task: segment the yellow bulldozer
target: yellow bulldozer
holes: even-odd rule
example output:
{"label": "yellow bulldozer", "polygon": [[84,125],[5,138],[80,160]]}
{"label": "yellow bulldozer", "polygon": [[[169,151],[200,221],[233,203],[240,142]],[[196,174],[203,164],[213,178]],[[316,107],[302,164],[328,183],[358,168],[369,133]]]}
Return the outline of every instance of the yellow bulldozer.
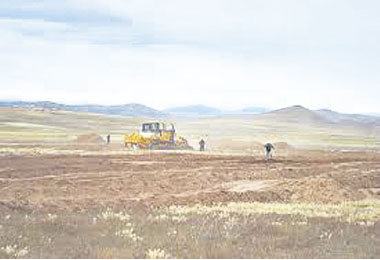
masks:
{"label": "yellow bulldozer", "polygon": [[177,135],[173,123],[153,122],[151,123],[143,123],[141,131],[138,133],[135,132],[131,134],[124,135],[124,140],[125,146],[134,149],[189,149],[193,149],[188,143],[186,139],[181,136]]}

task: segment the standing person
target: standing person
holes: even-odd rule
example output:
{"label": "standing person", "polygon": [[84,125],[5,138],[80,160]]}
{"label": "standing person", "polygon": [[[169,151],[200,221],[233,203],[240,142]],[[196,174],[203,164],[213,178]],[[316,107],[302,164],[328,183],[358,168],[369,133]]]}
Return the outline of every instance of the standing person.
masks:
{"label": "standing person", "polygon": [[111,143],[110,142],[110,134],[108,134],[107,137],[107,144]]}
{"label": "standing person", "polygon": [[273,145],[270,143],[268,142],[264,145],[265,149],[265,156],[267,161],[270,158],[272,158],[272,150],[274,150],[275,149]]}
{"label": "standing person", "polygon": [[200,147],[200,151],[204,151],[205,149],[205,142],[202,138],[199,143]]}

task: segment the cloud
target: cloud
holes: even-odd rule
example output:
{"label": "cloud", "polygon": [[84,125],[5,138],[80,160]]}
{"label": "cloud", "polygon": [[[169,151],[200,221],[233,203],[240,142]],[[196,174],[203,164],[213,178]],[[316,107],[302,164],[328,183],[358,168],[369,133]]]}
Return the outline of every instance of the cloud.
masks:
{"label": "cloud", "polygon": [[112,0],[78,0],[68,2],[74,7],[86,6],[105,14],[131,19],[134,27],[173,41],[192,43],[196,42],[215,45],[225,45],[229,44],[244,45],[245,40],[250,44],[255,44],[258,40],[260,44],[288,45],[307,44],[313,46],[339,44],[351,46],[360,42],[359,36],[369,39],[378,39],[378,35],[372,33],[379,32],[378,24],[377,11],[380,5],[377,1],[365,1],[361,2],[341,0],[329,1],[324,0],[314,1],[294,0],[240,1],[216,0],[202,1],[198,0],[190,1],[160,0],[134,1]]}
{"label": "cloud", "polygon": [[60,1],[56,0],[44,1],[27,1],[17,0],[12,2],[13,4],[0,3],[0,17],[12,19],[24,19],[22,20],[31,19],[42,20],[50,22],[58,22],[74,24],[80,24],[82,23],[94,25],[111,25],[124,22],[129,22],[127,18],[113,16],[109,14],[103,14],[103,10],[91,10],[75,5],[71,5],[68,1],[64,0]]}
{"label": "cloud", "polygon": [[129,1],[107,0],[23,1],[17,0],[15,5],[0,3],[0,62],[2,93],[3,98],[45,99],[70,103],[92,103],[113,104],[139,102],[159,108],[177,105],[202,103],[223,108],[238,108],[251,105],[277,107],[300,104],[314,108],[327,107],[350,112],[379,112],[378,102],[380,78],[376,68],[380,67],[380,52],[378,47],[380,22],[376,12],[380,4],[376,1],[306,1],[302,0],[274,1],[184,1],[162,0]]}

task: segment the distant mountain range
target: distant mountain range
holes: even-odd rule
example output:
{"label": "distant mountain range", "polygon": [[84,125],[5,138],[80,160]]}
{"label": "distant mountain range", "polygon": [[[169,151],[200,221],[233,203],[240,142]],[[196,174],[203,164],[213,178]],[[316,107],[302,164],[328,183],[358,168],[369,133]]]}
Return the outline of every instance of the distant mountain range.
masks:
{"label": "distant mountain range", "polygon": [[257,116],[260,118],[270,119],[272,121],[281,122],[281,121],[289,123],[312,123],[319,122],[317,123],[328,121],[328,120],[321,115],[320,115],[315,111],[310,110],[302,106],[296,105],[297,106],[293,106],[280,109],[271,111],[266,113],[263,113]]}
{"label": "distant mountain range", "polygon": [[241,110],[241,112],[248,114],[256,114],[263,113],[271,111],[271,109],[262,107],[248,107]]}
{"label": "distant mountain range", "polygon": [[262,120],[265,122],[273,122],[273,124],[280,124],[286,125],[294,123],[294,124],[315,127],[329,128],[342,127],[342,126],[352,128],[360,129],[371,134],[375,133],[380,134],[380,117],[356,114],[345,114],[326,109],[316,110],[311,110],[297,105],[276,110],[260,114],[255,116],[256,119]]}
{"label": "distant mountain range", "polygon": [[379,119],[380,117],[375,115],[371,115],[353,114],[346,114],[340,113],[327,109],[322,109],[314,111],[321,116],[333,122],[354,121],[362,123],[370,123]]}
{"label": "distant mountain range", "polygon": [[161,111],[139,104],[131,104],[107,106],[101,105],[68,105],[56,103],[48,101],[31,102],[17,101],[0,101],[0,107],[7,108],[37,109],[56,110],[97,113],[104,114],[137,117],[164,118],[173,117],[198,117],[202,118],[224,116],[229,116],[250,115],[259,118],[263,118],[278,121],[282,121],[300,123],[311,123],[315,122],[332,124],[337,123],[364,124],[363,125],[372,124],[380,125],[380,117],[376,116],[357,114],[345,114],[326,109],[316,110],[311,110],[301,106],[294,106],[276,110],[272,110],[260,107],[248,107],[241,110],[236,110],[226,111],[215,108],[202,105],[196,105],[170,108]]}
{"label": "distant mountain range", "polygon": [[84,105],[68,105],[46,101],[31,102],[17,101],[0,101],[0,107],[31,109],[39,109],[62,110],[80,112],[86,112],[106,114],[114,115],[131,116],[162,117],[168,117],[172,116],[177,117],[212,117],[226,115],[251,114],[258,114],[264,112],[270,111],[269,109],[258,107],[248,107],[241,110],[230,110],[226,111],[215,108],[202,105],[195,105],[171,108],[160,111],[144,105],[133,103],[129,104],[108,106],[92,104]]}
{"label": "distant mountain range", "polygon": [[105,114],[113,115],[128,116],[162,117],[169,116],[166,114],[158,110],[148,107],[144,105],[132,103],[130,104],[109,106],[99,105],[68,105],[56,103],[48,101],[31,102],[17,101],[0,101],[0,107],[20,108],[27,109],[41,109],[58,110],[62,110],[78,112],[85,112]]}

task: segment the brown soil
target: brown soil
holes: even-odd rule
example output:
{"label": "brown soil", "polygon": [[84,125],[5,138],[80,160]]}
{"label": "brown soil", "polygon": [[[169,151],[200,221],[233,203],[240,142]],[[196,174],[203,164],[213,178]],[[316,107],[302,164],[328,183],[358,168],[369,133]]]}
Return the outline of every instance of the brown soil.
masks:
{"label": "brown soil", "polygon": [[280,193],[290,187],[293,193],[290,198],[290,200],[303,202],[334,203],[344,201],[349,201],[358,200],[363,198],[363,194],[360,192],[351,189],[342,185],[336,180],[332,178],[322,178],[318,177],[316,178],[308,178],[293,180],[288,180],[282,183],[279,187],[278,192]]}
{"label": "brown soil", "polygon": [[75,142],[77,143],[75,144],[87,144],[85,145],[92,144],[104,144],[105,142],[101,136],[93,133],[94,134],[87,134],[78,136]]}
{"label": "brown soil", "polygon": [[199,154],[154,153],[150,154],[91,156],[65,155],[47,156],[0,156],[0,203],[12,207],[54,207],[68,209],[82,209],[90,207],[102,207],[115,204],[126,204],[138,201],[160,205],[238,201],[282,202],[295,201],[301,202],[332,203],[370,198],[379,200],[380,167],[379,153],[339,152],[332,153],[313,151],[304,151],[285,157],[277,157],[267,163],[262,157],[234,156]]}
{"label": "brown soil", "polygon": [[283,150],[290,150],[294,149],[293,146],[292,146],[285,142],[277,142],[272,145],[276,148],[274,149]]}
{"label": "brown soil", "polygon": [[206,144],[207,147],[218,150],[218,149],[223,150],[235,150],[239,151],[246,150],[257,150],[261,151],[264,149],[264,145],[258,142],[252,141],[230,140],[232,139],[223,139],[219,140],[209,140]]}

